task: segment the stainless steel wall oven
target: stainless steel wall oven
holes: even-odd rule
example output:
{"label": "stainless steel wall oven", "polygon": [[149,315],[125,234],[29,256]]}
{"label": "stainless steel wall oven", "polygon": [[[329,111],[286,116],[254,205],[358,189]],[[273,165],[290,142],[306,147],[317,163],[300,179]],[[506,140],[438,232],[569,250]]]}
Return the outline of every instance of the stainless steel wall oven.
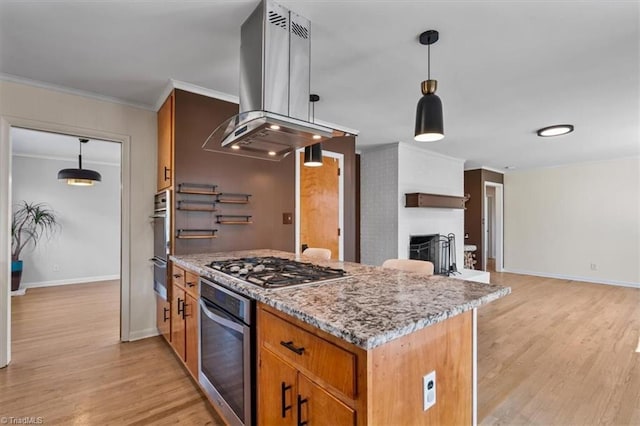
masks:
{"label": "stainless steel wall oven", "polygon": [[167,276],[168,275],[167,266],[168,256],[170,252],[170,231],[171,227],[170,222],[170,201],[171,193],[169,189],[156,194],[154,200],[154,212],[152,216],[154,233],[154,251],[152,261],[154,265],[154,291],[167,301],[169,294],[168,295]]}
{"label": "stainless steel wall oven", "polygon": [[255,356],[255,331],[252,323],[255,315],[255,302],[226,288],[212,280],[200,278],[200,310],[199,314],[200,332],[200,351],[199,382],[211,398],[219,407],[227,422],[232,425],[250,425],[254,423],[255,415],[255,374],[254,370]]}

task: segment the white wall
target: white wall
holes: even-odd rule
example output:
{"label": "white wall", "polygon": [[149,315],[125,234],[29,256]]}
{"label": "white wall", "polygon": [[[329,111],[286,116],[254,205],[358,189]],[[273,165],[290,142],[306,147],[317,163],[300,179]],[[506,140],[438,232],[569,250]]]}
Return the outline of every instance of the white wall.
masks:
{"label": "white wall", "polygon": [[409,258],[409,239],[411,235],[443,234],[454,233],[456,237],[456,253],[458,269],[463,269],[463,253],[464,211],[459,209],[421,208],[405,208],[405,193],[419,192],[437,194],[462,196],[464,184],[464,160],[454,158],[435,153],[409,143],[400,142],[382,148],[366,151],[361,154],[361,259],[363,263],[379,265],[385,260],[391,258]]}
{"label": "white wall", "polygon": [[[45,202],[56,213],[61,226],[52,238],[43,237],[33,251],[31,245],[22,251],[21,260],[25,261],[21,288],[95,281],[120,278],[120,165],[93,164],[83,160],[83,167],[100,172],[103,181],[91,187],[72,186],[57,180],[57,172],[64,168],[77,168],[77,161],[28,157],[13,155],[12,189],[13,204],[19,204],[22,200],[32,203]],[[91,141],[94,144],[110,142]]]}
{"label": "white wall", "polygon": [[361,156],[361,262],[365,264],[380,265],[385,259],[397,257],[398,210],[397,205],[398,183],[398,153],[397,144],[363,152]]}
{"label": "white wall", "polygon": [[464,160],[442,155],[408,143],[402,143],[398,144],[399,152],[399,172],[397,205],[398,209],[398,247],[397,258],[409,258],[409,240],[411,235],[447,234],[454,233],[456,238],[456,261],[458,270],[462,270],[464,263],[463,255],[464,237],[464,210],[459,209],[425,208],[405,208],[405,194],[418,192],[425,193],[458,196],[463,196],[464,190]]}
{"label": "white wall", "polygon": [[[152,270],[147,259],[153,255],[153,232],[148,217],[153,208],[152,196],[155,192],[156,182],[156,143],[157,121],[155,112],[39,87],[4,81],[0,81],[0,168],[0,243],[0,313],[0,346],[11,341],[3,338],[10,334],[9,327],[10,310],[9,306],[9,216],[11,200],[4,194],[9,194],[11,163],[8,155],[10,143],[9,126],[13,125],[89,137],[93,139],[114,140],[123,142],[123,222],[122,284],[124,293],[122,299],[122,334],[124,339],[134,339],[158,333],[155,326],[155,300],[152,285]],[[9,348],[0,354],[0,367],[8,361]]]}
{"label": "white wall", "polygon": [[[546,276],[554,276],[587,281],[640,286],[640,158],[631,158],[517,172],[505,174],[505,268],[510,271]],[[597,270],[591,270],[591,263],[596,265]]]}

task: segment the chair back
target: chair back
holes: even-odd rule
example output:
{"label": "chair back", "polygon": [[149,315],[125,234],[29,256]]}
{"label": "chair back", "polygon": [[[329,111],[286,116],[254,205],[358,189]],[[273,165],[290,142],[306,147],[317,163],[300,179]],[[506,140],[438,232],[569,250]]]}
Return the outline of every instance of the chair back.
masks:
{"label": "chair back", "polygon": [[432,262],[420,260],[410,259],[389,259],[384,261],[381,267],[400,270],[404,271],[411,272],[421,273],[429,275],[433,275],[434,271],[434,266]]}
{"label": "chair back", "polygon": [[330,260],[332,255],[331,250],[324,248],[310,248],[312,247],[305,249],[302,253],[303,256],[323,260]]}

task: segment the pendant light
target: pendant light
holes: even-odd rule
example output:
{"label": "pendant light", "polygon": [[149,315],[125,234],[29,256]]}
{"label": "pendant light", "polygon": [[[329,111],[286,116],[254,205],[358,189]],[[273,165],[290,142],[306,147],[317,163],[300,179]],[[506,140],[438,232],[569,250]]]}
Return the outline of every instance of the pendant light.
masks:
{"label": "pendant light", "polygon": [[96,182],[101,182],[101,174],[92,170],[82,168],[82,144],[86,143],[90,140],[81,138],[79,139],[80,145],[80,149],[78,157],[78,169],[63,169],[58,172],[58,180],[66,180],[68,185],[83,186],[92,186]]}
{"label": "pendant light", "polygon": [[422,33],[419,38],[421,44],[428,46],[428,79],[421,83],[421,87],[423,95],[419,101],[417,106],[415,126],[415,140],[421,142],[433,142],[444,138],[443,121],[442,103],[439,97],[435,94],[437,87],[437,80],[430,80],[430,45],[439,40],[439,32],[431,29]]}
{"label": "pendant light", "polygon": [[[306,146],[304,152],[304,166],[311,167],[319,167],[323,165],[322,147],[322,143],[316,143],[310,146]],[[311,94],[310,99],[312,110],[312,122],[316,121],[315,120],[315,102],[319,101],[320,99],[319,95],[315,94]]]}

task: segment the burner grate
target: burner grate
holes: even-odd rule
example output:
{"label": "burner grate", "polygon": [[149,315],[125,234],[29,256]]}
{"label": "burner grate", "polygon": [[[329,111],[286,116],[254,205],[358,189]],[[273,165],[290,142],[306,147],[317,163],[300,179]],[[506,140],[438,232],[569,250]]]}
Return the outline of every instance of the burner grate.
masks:
{"label": "burner grate", "polygon": [[278,288],[339,278],[346,276],[345,270],[316,265],[311,263],[301,262],[271,256],[269,257],[259,257],[232,259],[221,261],[214,261],[207,265],[211,268],[249,283],[266,288]]}

